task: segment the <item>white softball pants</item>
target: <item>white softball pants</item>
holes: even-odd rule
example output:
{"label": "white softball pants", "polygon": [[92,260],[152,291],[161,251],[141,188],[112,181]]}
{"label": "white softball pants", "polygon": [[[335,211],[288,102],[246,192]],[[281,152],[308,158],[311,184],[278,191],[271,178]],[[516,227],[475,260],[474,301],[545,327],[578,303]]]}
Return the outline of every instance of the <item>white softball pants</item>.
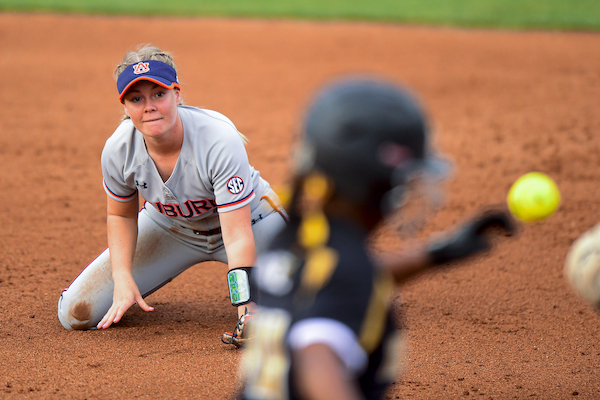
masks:
{"label": "white softball pants", "polygon": [[[224,246],[213,252],[207,252],[198,247],[187,244],[177,239],[175,235],[159,225],[149,217],[148,212],[145,208],[140,211],[138,218],[138,239],[132,267],[133,277],[143,297],[147,296],[169,282],[178,275],[193,265],[206,261],[217,261],[228,263]],[[94,329],[112,305],[114,288],[109,251],[108,248],[89,264],[61,294],[58,304],[58,316],[61,323],[66,329]],[[262,251],[276,234],[282,230],[286,223],[283,215],[271,209],[268,215],[251,215],[254,222],[252,226],[257,253]],[[224,287],[228,284],[224,275]]]}

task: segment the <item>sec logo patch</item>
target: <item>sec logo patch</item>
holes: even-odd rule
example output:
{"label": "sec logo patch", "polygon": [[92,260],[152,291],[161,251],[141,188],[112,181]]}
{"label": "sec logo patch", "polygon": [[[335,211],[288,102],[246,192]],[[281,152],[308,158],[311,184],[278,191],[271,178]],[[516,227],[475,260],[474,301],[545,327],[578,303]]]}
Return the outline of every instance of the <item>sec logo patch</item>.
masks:
{"label": "sec logo patch", "polygon": [[244,188],[244,184],[243,179],[237,176],[234,176],[227,181],[227,187],[229,192],[233,194],[238,194],[242,192]]}

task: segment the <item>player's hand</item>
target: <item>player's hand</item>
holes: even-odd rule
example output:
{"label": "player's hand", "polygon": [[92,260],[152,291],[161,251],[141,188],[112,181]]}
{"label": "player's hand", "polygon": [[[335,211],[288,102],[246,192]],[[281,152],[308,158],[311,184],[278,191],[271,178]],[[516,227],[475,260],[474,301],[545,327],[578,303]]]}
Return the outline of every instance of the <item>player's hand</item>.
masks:
{"label": "player's hand", "polygon": [[144,311],[152,311],[155,309],[148,305],[142,297],[136,284],[132,277],[130,278],[121,280],[115,282],[114,289],[113,302],[111,307],[97,326],[98,329],[105,329],[109,327],[114,323],[118,323],[127,310],[133,305],[137,303]]}
{"label": "player's hand", "polygon": [[471,221],[462,226],[452,234],[445,238],[430,245],[428,252],[433,265],[442,265],[453,261],[460,260],[490,249],[491,248],[490,235],[493,231],[499,232],[505,235],[512,235],[515,231],[515,226],[511,217],[505,211],[488,211],[478,216]]}

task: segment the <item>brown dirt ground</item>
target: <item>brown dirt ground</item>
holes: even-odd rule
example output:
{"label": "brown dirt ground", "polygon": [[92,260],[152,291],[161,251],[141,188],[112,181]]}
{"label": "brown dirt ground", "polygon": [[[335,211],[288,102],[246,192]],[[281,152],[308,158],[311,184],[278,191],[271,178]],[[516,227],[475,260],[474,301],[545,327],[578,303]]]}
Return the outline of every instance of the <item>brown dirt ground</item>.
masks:
{"label": "brown dirt ground", "polygon": [[547,221],[523,225],[519,237],[502,240],[494,254],[465,263],[461,268],[426,275],[405,286],[399,299],[410,342],[407,371],[390,389],[389,398],[600,399],[600,316],[570,290],[562,275],[563,259],[573,239],[600,220],[600,53],[599,33],[524,32],[450,29],[380,24],[210,19],[97,17],[0,13],[0,77],[0,158],[2,167],[0,200],[5,210],[0,216],[0,398],[226,398],[232,391],[241,352],[221,344],[217,337],[237,320],[226,296],[223,264],[198,265],[147,299],[157,310],[150,315],[134,308],[119,325],[106,331],[70,332],[63,329],[55,315],[59,294],[88,262],[105,248],[105,198],[98,159],[104,143],[118,123],[121,111],[111,73],[125,51],[137,43],[152,42],[176,54],[186,103],[222,111],[251,139],[248,150],[251,161],[276,188],[286,183],[290,151],[303,107],[318,86],[344,72],[377,74],[408,85],[420,94],[432,117],[439,147],[456,161],[456,177],[450,184],[446,207],[429,223],[428,231],[446,229],[488,204],[502,204],[512,181],[525,172],[540,170],[555,177],[564,199],[558,213]]}

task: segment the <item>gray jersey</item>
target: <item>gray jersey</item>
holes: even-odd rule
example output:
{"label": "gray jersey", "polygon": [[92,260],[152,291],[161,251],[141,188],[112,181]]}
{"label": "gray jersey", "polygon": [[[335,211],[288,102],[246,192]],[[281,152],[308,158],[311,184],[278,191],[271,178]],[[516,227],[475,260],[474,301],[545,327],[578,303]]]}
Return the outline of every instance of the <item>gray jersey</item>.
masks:
{"label": "gray jersey", "polygon": [[152,215],[162,225],[178,226],[200,230],[213,229],[219,225],[217,212],[231,211],[250,204],[252,211],[256,208],[261,197],[270,189],[269,185],[249,163],[243,142],[234,124],[226,117],[218,112],[186,106],[179,106],[178,110],[183,124],[183,145],[176,165],[168,180],[163,182],[153,161],[147,152],[143,136],[133,125],[130,120],[124,120],[106,143],[102,155],[101,160],[105,192],[114,200],[122,202],[130,201],[137,193],[153,206]]}

